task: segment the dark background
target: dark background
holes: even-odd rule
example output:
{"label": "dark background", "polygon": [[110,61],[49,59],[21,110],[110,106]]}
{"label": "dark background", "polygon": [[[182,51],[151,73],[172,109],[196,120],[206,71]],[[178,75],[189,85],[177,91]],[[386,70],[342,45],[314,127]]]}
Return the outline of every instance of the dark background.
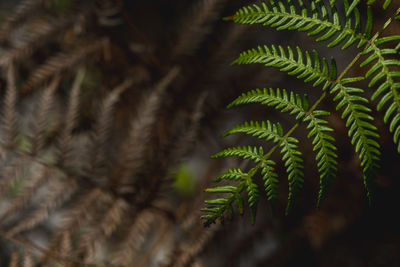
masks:
{"label": "dark background", "polygon": [[[327,48],[325,43],[318,44],[304,34],[286,31],[279,32],[256,25],[238,25],[221,19],[232,14],[240,7],[250,2],[217,0],[199,1],[176,0],[134,1],[61,1],[43,1],[44,7],[29,17],[63,18],[74,21],[70,30],[64,29],[34,45],[33,52],[18,61],[18,75],[24,101],[34,101],[35,89],[24,86],[30,73],[55,52],[78,48],[82,45],[104,37],[110,40],[109,59],[88,57],[62,71],[64,83],[60,90],[60,101],[66,100],[69,82],[79,63],[87,65],[89,80],[76,133],[85,133],[93,128],[96,115],[94,111],[101,98],[128,76],[137,80],[134,86],[123,94],[116,108],[111,145],[120,143],[128,127],[127,121],[141,112],[137,108],[158,82],[174,67],[179,67],[179,74],[169,86],[160,106],[160,112],[149,134],[151,141],[146,149],[145,166],[141,171],[143,180],[139,185],[140,190],[153,196],[142,206],[158,205],[164,215],[154,214],[143,219],[144,230],[138,233],[139,248],[132,249],[132,266],[366,266],[400,266],[400,222],[397,215],[399,200],[399,156],[394,149],[390,134],[382,120],[382,114],[374,113],[381,137],[382,155],[374,201],[369,205],[363,183],[359,161],[352,148],[343,122],[329,99],[323,102],[321,107],[332,112],[328,119],[335,132],[338,155],[339,171],[327,199],[320,210],[316,209],[319,181],[311,145],[303,125],[296,132],[304,158],[306,179],[304,186],[291,213],[284,215],[287,198],[287,181],[282,164],[277,165],[280,182],[280,197],[273,213],[262,191],[255,225],[251,225],[248,210],[241,216],[237,214],[205,229],[200,218],[204,199],[211,198],[203,191],[206,187],[217,186],[211,181],[228,167],[239,167],[242,163],[236,159],[218,160],[208,158],[213,154],[228,146],[260,144],[267,150],[270,146],[244,136],[221,138],[222,133],[231,127],[246,120],[264,120],[279,121],[287,131],[295,121],[291,117],[259,105],[250,105],[226,110],[225,106],[237,96],[250,89],[267,87],[284,88],[309,95],[311,103],[319,97],[321,90],[278,71],[258,65],[229,66],[241,51],[265,44],[299,46],[305,51],[315,49],[324,57],[335,57],[339,72],[344,69],[358,51],[354,48],[343,51],[338,48]],[[399,5],[399,1],[394,0],[389,10],[384,13],[378,4],[374,8],[377,29]],[[17,245],[4,237],[1,241],[2,266],[9,262],[11,252]],[[19,2],[0,0],[0,19],[5,20]],[[1,45],[0,58],[19,42],[5,39]],[[183,144],[176,141],[188,127],[194,131]],[[189,127],[192,116],[197,112],[202,115],[193,129]],[[350,72],[351,76],[362,75],[364,70],[356,66]],[[139,221],[143,211],[126,220]],[[118,160],[118,152],[110,149],[113,159]],[[398,23],[387,32],[399,32]],[[174,154],[176,142],[183,153]],[[98,266],[113,266],[105,261]],[[18,34],[9,35],[18,41]],[[58,225],[44,226],[52,229]],[[279,161],[278,152],[273,156]]]}

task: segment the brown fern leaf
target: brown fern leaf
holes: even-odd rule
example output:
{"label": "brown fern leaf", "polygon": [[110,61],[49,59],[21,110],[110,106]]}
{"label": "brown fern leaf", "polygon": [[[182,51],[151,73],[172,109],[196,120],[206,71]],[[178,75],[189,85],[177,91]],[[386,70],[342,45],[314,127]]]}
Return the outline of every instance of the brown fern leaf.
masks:
{"label": "brown fern leaf", "polygon": [[61,240],[59,252],[61,257],[65,258],[69,257],[70,254],[72,249],[71,236],[69,232],[64,232],[62,235]]}
{"label": "brown fern leaf", "polygon": [[7,147],[11,147],[14,143],[16,135],[16,125],[17,113],[16,109],[17,95],[17,91],[15,83],[15,70],[13,64],[9,64],[7,72],[7,87],[3,103],[2,120],[1,120],[4,133],[4,137],[1,141],[3,145]]}
{"label": "brown fern leaf", "polygon": [[31,22],[24,27],[23,34],[19,33],[16,38],[11,44],[11,47],[6,50],[2,55],[0,59],[0,66],[6,66],[11,63],[16,63],[21,61],[25,59],[32,54],[35,49],[39,47],[43,42],[47,42],[55,36],[70,24],[70,20],[68,20],[61,18],[46,18],[48,19],[42,17]]}
{"label": "brown fern leaf", "polygon": [[11,185],[20,178],[20,173],[24,170],[24,166],[27,162],[24,159],[20,158],[11,158],[10,163],[6,162],[8,163],[1,162],[6,165],[2,167],[2,172],[0,172],[0,196],[3,196],[4,193],[8,191]]}
{"label": "brown fern leaf", "polygon": [[33,134],[32,139],[32,149],[31,153],[34,155],[38,154],[43,148],[45,143],[47,124],[48,119],[51,109],[51,108],[54,103],[54,95],[60,81],[60,77],[58,75],[53,78],[52,82],[43,90],[43,91],[38,104],[38,112],[36,116],[36,120],[34,126]]}
{"label": "brown fern leaf", "polygon": [[19,260],[17,252],[12,252],[11,255],[10,261],[8,265],[8,267],[18,267],[18,264]]}
{"label": "brown fern leaf", "polygon": [[21,193],[19,193],[15,199],[13,199],[7,208],[0,217],[0,224],[10,216],[16,213],[22,209],[31,199],[40,187],[44,184],[48,177],[46,171],[46,167],[40,164],[34,169],[34,170],[32,175],[29,180],[27,185],[24,188]]}
{"label": "brown fern leaf", "polygon": [[205,103],[206,95],[205,93],[199,97],[197,101],[194,109],[189,120],[185,122],[186,129],[182,129],[181,131],[177,131],[177,136],[173,140],[172,147],[168,150],[170,154],[167,161],[166,166],[176,166],[179,162],[187,153],[193,146],[199,131],[200,127],[200,121],[203,115],[204,101]]}
{"label": "brown fern leaf", "polygon": [[49,59],[43,64],[35,69],[21,89],[21,94],[25,95],[31,92],[35,88],[39,87],[53,76],[72,69],[74,67],[86,59],[90,56],[103,52],[106,47],[108,43],[107,39],[103,38],[103,39],[94,40],[84,45],[79,45],[75,50],[66,52],[62,51],[57,54]]}
{"label": "brown fern leaf", "polygon": [[[145,241],[147,233],[151,230],[151,226],[155,219],[155,214],[147,210],[145,210],[137,214],[136,213],[135,221],[130,227],[123,241],[119,244],[118,249],[113,255],[111,261],[112,264],[118,266],[131,266],[134,264],[132,261],[135,255],[140,251],[141,247]],[[162,220],[157,222],[159,228]]]}
{"label": "brown fern leaf", "polygon": [[105,212],[103,218],[96,218],[93,224],[89,228],[88,233],[83,235],[82,239],[79,245],[81,250],[85,251],[85,255],[89,255],[91,251],[95,251],[97,246],[103,244],[106,239],[114,232],[121,223],[124,215],[128,210],[129,206],[126,201],[120,198],[115,200],[114,198],[110,198],[111,204]]}
{"label": "brown fern leaf", "polygon": [[149,136],[149,132],[155,121],[158,110],[165,92],[167,88],[180,72],[179,67],[173,67],[167,74],[156,86],[154,91],[148,96],[146,98],[138,108],[138,113],[130,124],[130,128],[127,139],[123,143],[120,154],[121,156],[119,160],[124,173],[119,177],[116,177],[113,182],[117,184],[121,184],[125,185],[129,183],[130,178],[134,176],[135,172],[138,172],[143,163],[144,158],[143,156]]}
{"label": "brown fern leaf", "polygon": [[59,151],[59,155],[58,160],[61,166],[70,158],[70,151],[73,137],[72,134],[73,129],[76,127],[78,116],[80,97],[81,85],[85,74],[85,70],[81,67],[77,72],[72,87],[70,95],[65,118],[64,127],[59,137],[58,143]]}
{"label": "brown fern leaf", "polygon": [[19,24],[28,18],[30,15],[35,14],[35,10],[39,9],[41,6],[43,2],[43,0],[23,0],[14,10],[7,18],[2,24],[0,30],[0,42],[3,42],[8,39],[9,33]]}
{"label": "brown fern leaf", "polygon": [[[58,251],[63,251],[65,236],[71,236],[75,231],[79,230],[79,227],[85,223],[93,210],[92,205],[95,200],[102,199],[104,194],[99,188],[95,188],[86,192],[81,192],[62,218],[61,224],[55,235],[53,237],[50,243],[50,247],[49,252],[44,254],[41,260],[41,264],[48,262],[51,257],[51,252]],[[66,250],[70,251],[70,247]]]}
{"label": "brown fern leaf", "polygon": [[195,232],[196,234],[192,236],[192,238],[188,240],[184,240],[183,242],[178,242],[178,245],[168,262],[169,262],[166,266],[174,266],[180,267],[187,266],[193,259],[195,257],[202,251],[218,229],[218,227],[209,228],[205,228],[201,225],[198,227],[199,231]]}
{"label": "brown fern leaf", "polygon": [[188,55],[193,54],[211,30],[212,23],[219,18],[219,12],[223,7],[226,1],[227,0],[200,0],[196,7],[194,8],[194,12],[187,17],[181,24],[183,28],[179,30],[179,38],[174,47],[171,54],[171,58],[175,58],[184,55]]}
{"label": "brown fern leaf", "polygon": [[97,120],[93,131],[90,145],[88,149],[89,157],[89,166],[87,171],[89,172],[88,176],[95,177],[98,181],[100,178],[98,174],[101,169],[104,168],[105,156],[106,149],[105,148],[109,137],[113,119],[113,113],[116,104],[121,94],[132,85],[133,81],[131,79],[127,79],[121,84],[114,88],[103,101],[100,107],[99,112],[97,116]]}
{"label": "brown fern leaf", "polygon": [[7,236],[11,237],[24,231],[32,229],[39,224],[45,220],[49,217],[51,211],[52,211],[64,203],[77,191],[78,187],[77,183],[72,179],[63,182],[57,181],[49,184],[49,192],[47,197],[46,195],[46,199],[41,202],[39,207],[33,211],[22,221],[21,221],[7,231]]}
{"label": "brown fern leaf", "polygon": [[35,265],[30,251],[28,250],[26,250],[24,254],[24,255],[23,259],[24,258],[22,267],[34,267]]}

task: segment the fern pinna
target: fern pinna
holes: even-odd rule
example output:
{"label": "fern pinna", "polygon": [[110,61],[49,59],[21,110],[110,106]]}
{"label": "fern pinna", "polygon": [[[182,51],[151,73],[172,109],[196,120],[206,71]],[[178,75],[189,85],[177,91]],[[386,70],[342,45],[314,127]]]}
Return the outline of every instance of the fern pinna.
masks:
{"label": "fern pinna", "polygon": [[[294,116],[298,122],[286,133],[279,123],[274,123],[268,120],[259,122],[250,121],[234,127],[225,134],[244,133],[268,141],[272,141],[275,145],[266,153],[262,147],[239,147],[227,148],[212,157],[222,157],[235,156],[251,160],[256,165],[246,171],[239,168],[229,169],[215,180],[232,180],[238,183],[206,189],[209,193],[218,193],[219,197],[206,201],[207,207],[202,211],[207,212],[203,217],[206,226],[233,212],[233,205],[237,206],[239,213],[243,212],[243,191],[247,191],[252,223],[254,222],[257,203],[261,191],[255,181],[259,175],[263,179],[267,199],[273,204],[277,197],[278,181],[274,167],[276,163],[270,157],[278,148],[288,176],[289,192],[286,214],[290,210],[304,181],[302,154],[297,145],[299,140],[292,136],[300,124],[305,123],[316,155],[315,158],[320,177],[320,188],[317,203],[318,208],[327,196],[329,187],[336,174],[338,168],[335,139],[329,134],[334,131],[325,119],[330,112],[319,109],[321,101],[331,96],[345,123],[351,143],[359,157],[368,198],[371,199],[375,171],[379,167],[380,153],[379,135],[373,121],[369,104],[377,99],[377,111],[384,110],[384,122],[388,124],[399,153],[400,151],[400,97],[399,92],[400,84],[399,35],[383,35],[384,30],[394,21],[399,19],[400,7],[395,12],[377,32],[373,33],[374,28],[372,6],[376,1],[329,1],[314,0],[307,4],[301,0],[272,0],[241,8],[232,16],[225,18],[240,24],[260,24],[279,30],[306,32],[318,42],[325,41],[328,47],[341,46],[343,50],[355,45],[359,52],[341,73],[337,73],[335,58],[328,59],[321,57],[317,51],[304,51],[299,47],[283,47],[279,45],[266,45],[243,52],[233,63],[238,65],[249,64],[262,64],[279,70],[322,89],[320,96],[316,102],[310,104],[306,95],[302,96],[291,91],[283,89],[257,89],[244,93],[227,106],[230,107],[252,103],[259,103]],[[363,55],[366,59],[360,65],[365,68],[365,74],[360,77],[349,77],[348,72]],[[365,90],[358,87],[357,82],[369,78],[369,87],[375,88],[370,99],[363,95]],[[385,0],[382,8],[387,9],[392,1]],[[360,10],[362,3],[367,13],[362,17]],[[338,5],[343,5],[344,15],[339,12],[342,7]]]}

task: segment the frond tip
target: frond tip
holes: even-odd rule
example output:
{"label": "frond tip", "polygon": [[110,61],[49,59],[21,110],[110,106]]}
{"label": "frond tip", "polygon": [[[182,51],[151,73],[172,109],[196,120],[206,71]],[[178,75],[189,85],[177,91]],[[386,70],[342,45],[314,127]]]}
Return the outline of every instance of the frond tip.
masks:
{"label": "frond tip", "polygon": [[341,118],[346,119],[346,125],[348,128],[348,135],[351,139],[351,144],[355,146],[355,150],[359,156],[364,175],[364,182],[367,189],[369,198],[371,198],[371,190],[373,174],[378,167],[378,164],[380,152],[379,150],[380,146],[376,140],[379,136],[377,129],[371,122],[374,118],[370,115],[371,109],[364,104],[369,103],[367,99],[357,94],[363,93],[362,89],[355,87],[347,87],[348,84],[358,81],[363,78],[355,77],[357,78],[346,78],[332,88],[331,93],[336,95],[334,98],[335,101],[339,101],[336,108],[338,110],[344,108]]}

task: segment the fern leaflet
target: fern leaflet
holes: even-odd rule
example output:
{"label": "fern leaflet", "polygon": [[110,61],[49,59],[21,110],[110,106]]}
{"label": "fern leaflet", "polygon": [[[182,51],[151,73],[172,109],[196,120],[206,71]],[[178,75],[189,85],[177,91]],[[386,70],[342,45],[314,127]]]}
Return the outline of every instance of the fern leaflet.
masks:
{"label": "fern leaflet", "polygon": [[[271,88],[269,90],[265,89],[262,91],[258,89],[243,94],[233,101],[228,107],[249,103],[260,103],[272,107],[283,112],[288,112],[292,115],[296,115],[296,119],[308,123],[307,127],[310,131],[307,138],[313,138],[312,142],[314,151],[318,150],[316,157],[318,169],[320,174],[320,190],[318,200],[318,207],[322,203],[323,199],[327,196],[327,192],[330,182],[335,176],[337,168],[337,164],[336,160],[337,156],[335,152],[336,148],[333,144],[334,138],[325,133],[330,132],[334,130],[327,126],[327,121],[320,118],[330,115],[328,114],[330,113],[322,110],[316,110],[309,112],[309,104],[306,96],[302,97],[290,91],[290,95],[284,90],[277,89],[276,92]],[[259,128],[266,128],[263,124],[260,127],[258,123],[250,123],[253,129],[249,129],[247,132],[262,138],[266,135]]]}
{"label": "fern leaflet", "polygon": [[[368,17],[364,31],[361,30],[361,26],[360,11],[354,6],[351,11],[347,0],[345,0],[345,8],[346,12],[350,10],[343,23],[333,1],[328,6],[322,1],[311,1],[311,7],[309,11],[302,0],[298,1],[299,8],[295,5],[292,0],[281,0],[275,1],[271,0],[269,4],[262,2],[261,6],[256,4],[239,9],[232,17],[226,19],[233,19],[235,23],[246,24],[260,24],[281,30],[288,30],[307,31],[309,36],[320,36],[315,40],[320,41],[331,40],[327,47],[332,47],[341,44],[347,39],[347,41],[342,48],[345,49],[351,46],[357,41],[359,41],[357,47],[363,46],[371,36],[373,22],[370,8],[368,8]],[[328,10],[333,14],[330,18]]]}
{"label": "fern leaflet", "polygon": [[[372,101],[376,100],[379,96],[381,98],[377,106],[377,111],[381,110],[385,106],[387,106],[384,118],[384,123],[390,123],[389,131],[393,133],[394,131],[393,140],[396,145],[397,143],[397,149],[400,154],[400,144],[399,140],[400,134],[400,95],[398,90],[400,89],[400,81],[395,79],[400,77],[400,72],[398,71],[391,70],[391,67],[400,66],[400,60],[396,56],[398,57],[400,53],[400,47],[399,45],[400,35],[395,35],[391,36],[378,38],[373,42],[369,48],[364,51],[365,54],[370,54],[369,57],[360,65],[363,67],[375,61],[375,64],[366,72],[365,77],[370,78],[369,87],[380,85],[373,94],[371,98]],[[397,48],[386,48],[380,49],[379,46],[392,42],[397,42]],[[385,105],[389,103],[390,105]]]}
{"label": "fern leaflet", "polygon": [[369,198],[371,197],[371,181],[374,171],[378,166],[377,161],[379,161],[379,154],[380,156],[379,147],[380,147],[375,138],[379,138],[379,134],[377,132],[377,128],[370,122],[374,118],[369,114],[372,110],[361,103],[368,103],[367,99],[356,94],[365,92],[359,88],[345,86],[348,84],[360,80],[360,78],[345,78],[333,88],[332,87],[331,93],[336,93],[334,100],[336,101],[340,100],[336,107],[337,110],[344,108],[341,118],[346,119],[346,125],[349,129],[348,134],[351,139],[351,144],[355,146],[355,150],[358,154],[361,161],[361,165],[363,169],[364,177],[364,182],[367,189]]}
{"label": "fern leaflet", "polygon": [[296,47],[297,59],[296,59],[293,51],[289,46],[287,49],[287,53],[281,46],[275,47],[273,44],[270,49],[266,44],[264,47],[258,47],[258,49],[254,49],[241,53],[239,57],[232,64],[252,64],[256,63],[263,64],[268,67],[273,67],[278,68],[282,71],[286,72],[290,75],[295,76],[300,79],[305,79],[305,82],[309,82],[314,81],[313,85],[314,87],[324,83],[323,89],[325,89],[330,86],[332,80],[334,80],[336,75],[336,62],[332,59],[329,66],[325,58],[322,58],[322,66],[321,64],[321,60],[318,53],[313,49],[313,60],[311,57],[309,52],[305,51],[305,62],[304,59],[303,53],[299,47]]}

